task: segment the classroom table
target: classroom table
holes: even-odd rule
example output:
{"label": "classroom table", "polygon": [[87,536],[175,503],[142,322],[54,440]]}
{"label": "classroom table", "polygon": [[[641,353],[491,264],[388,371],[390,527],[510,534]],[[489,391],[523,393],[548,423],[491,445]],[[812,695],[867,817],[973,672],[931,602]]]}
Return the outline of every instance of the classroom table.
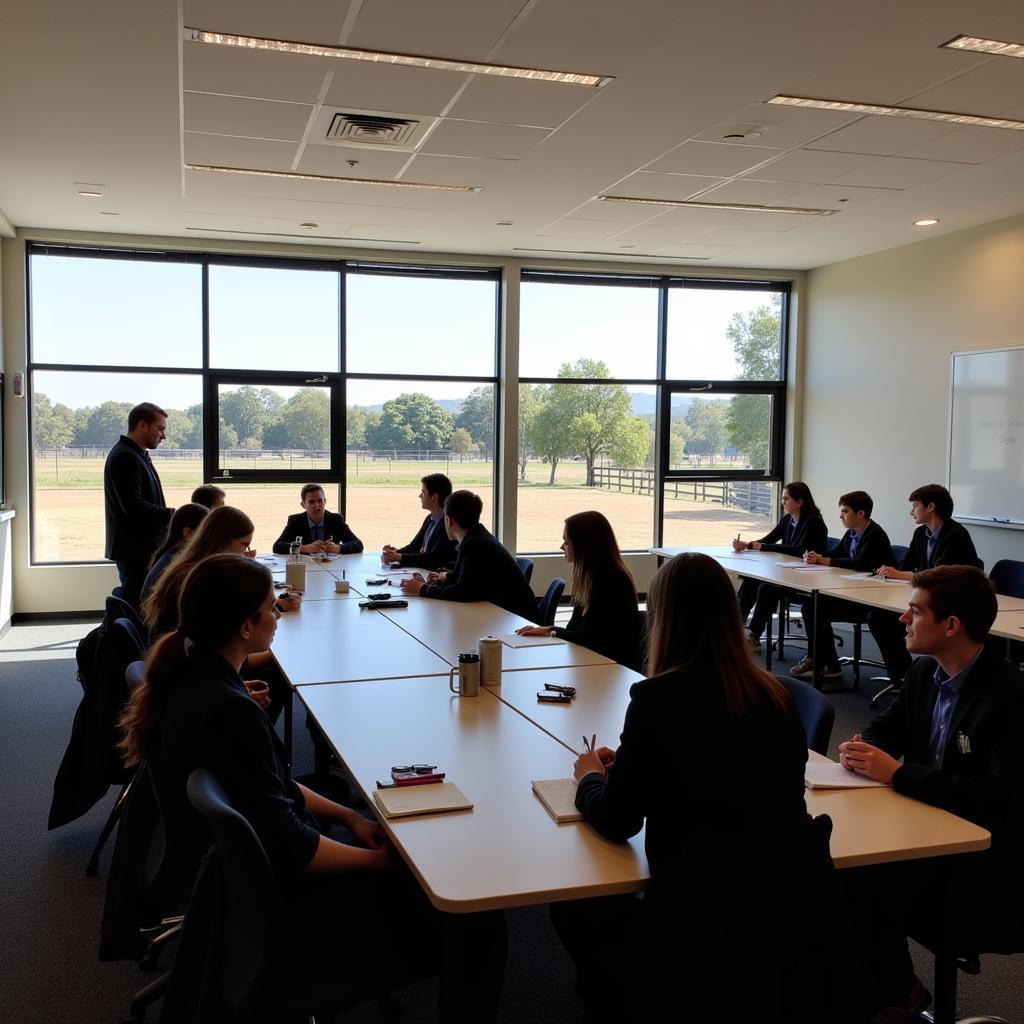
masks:
{"label": "classroom table", "polygon": [[[303,592],[303,602],[312,601],[350,599],[365,600],[365,591],[369,589],[377,591],[384,588],[368,588],[360,581],[360,590],[351,585],[348,594],[338,594],[335,590],[335,584],[338,578],[335,574],[329,571],[307,571],[305,585]],[[285,574],[283,570],[272,573],[275,583],[285,583]]]}

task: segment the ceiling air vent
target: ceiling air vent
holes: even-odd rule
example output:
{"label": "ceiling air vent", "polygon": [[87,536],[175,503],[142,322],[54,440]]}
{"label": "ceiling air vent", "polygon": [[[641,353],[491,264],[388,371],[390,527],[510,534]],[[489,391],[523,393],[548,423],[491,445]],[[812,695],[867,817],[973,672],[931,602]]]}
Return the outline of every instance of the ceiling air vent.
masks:
{"label": "ceiling air vent", "polygon": [[327,140],[335,142],[349,142],[401,146],[407,144],[420,124],[416,120],[369,114],[339,112],[334,114],[326,133]]}

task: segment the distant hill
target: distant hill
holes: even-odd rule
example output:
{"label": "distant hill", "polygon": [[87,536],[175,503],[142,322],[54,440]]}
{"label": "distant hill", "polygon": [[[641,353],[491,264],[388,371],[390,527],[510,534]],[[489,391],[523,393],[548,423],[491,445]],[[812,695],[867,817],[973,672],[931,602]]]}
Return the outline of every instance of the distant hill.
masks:
{"label": "distant hill", "polygon": [[[629,391],[633,415],[648,417],[654,417],[656,410],[656,396],[643,392]],[[672,413],[674,417],[684,416],[693,398],[688,395],[675,395],[672,401]]]}

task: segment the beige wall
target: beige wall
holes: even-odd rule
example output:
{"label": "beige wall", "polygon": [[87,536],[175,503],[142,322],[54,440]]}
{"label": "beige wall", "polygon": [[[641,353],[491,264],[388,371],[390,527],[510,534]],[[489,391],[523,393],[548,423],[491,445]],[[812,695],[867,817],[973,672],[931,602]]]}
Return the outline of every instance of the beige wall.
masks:
{"label": "beige wall", "polygon": [[[875,498],[875,516],[896,543],[907,543],[912,531],[906,497],[917,484],[946,481],[950,352],[1024,344],[1024,217],[1017,217],[822,268],[808,273],[803,386],[802,474],[825,513],[831,533],[839,533],[835,500],[843,491],[864,488]],[[1024,559],[1024,531],[971,526],[971,533],[988,569],[1000,557]]]}

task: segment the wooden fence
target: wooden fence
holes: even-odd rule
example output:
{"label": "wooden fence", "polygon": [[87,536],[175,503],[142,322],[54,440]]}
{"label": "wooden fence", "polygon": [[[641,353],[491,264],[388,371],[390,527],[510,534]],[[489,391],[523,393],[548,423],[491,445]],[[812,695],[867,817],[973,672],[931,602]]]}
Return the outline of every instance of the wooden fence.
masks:
{"label": "wooden fence", "polygon": [[[665,497],[740,508],[769,518],[775,510],[772,484],[756,481],[730,481],[666,480],[664,484]],[[594,469],[595,486],[621,493],[652,495],[657,482],[653,469],[619,467],[602,465],[597,465]]]}

